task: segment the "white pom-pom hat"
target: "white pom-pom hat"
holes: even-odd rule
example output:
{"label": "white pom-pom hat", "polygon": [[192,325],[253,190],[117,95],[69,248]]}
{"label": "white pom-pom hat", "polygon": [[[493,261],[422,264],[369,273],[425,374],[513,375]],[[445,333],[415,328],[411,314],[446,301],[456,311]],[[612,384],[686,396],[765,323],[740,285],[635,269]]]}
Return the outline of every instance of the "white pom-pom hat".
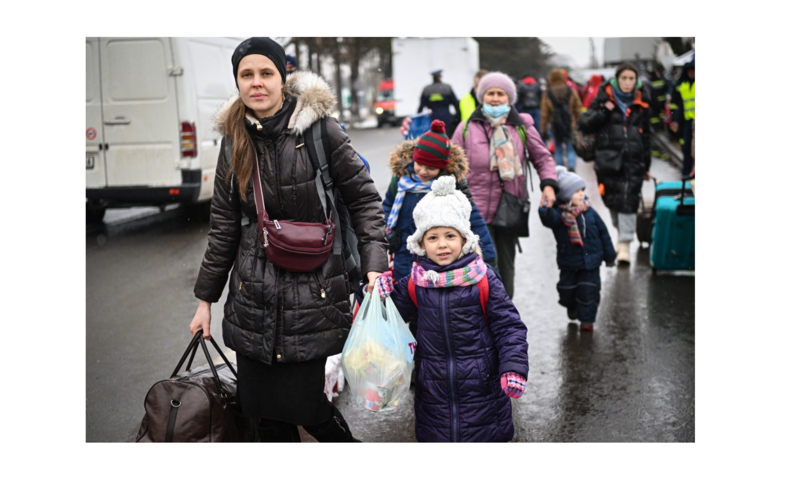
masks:
{"label": "white pom-pom hat", "polygon": [[455,177],[447,174],[435,180],[431,186],[432,190],[418,203],[413,212],[413,216],[417,230],[407,240],[407,247],[409,251],[419,256],[426,256],[426,252],[421,243],[423,236],[429,229],[439,227],[451,227],[458,231],[466,241],[462,248],[462,256],[474,251],[478,245],[479,237],[471,231],[470,224],[471,204],[465,195],[456,189]]}

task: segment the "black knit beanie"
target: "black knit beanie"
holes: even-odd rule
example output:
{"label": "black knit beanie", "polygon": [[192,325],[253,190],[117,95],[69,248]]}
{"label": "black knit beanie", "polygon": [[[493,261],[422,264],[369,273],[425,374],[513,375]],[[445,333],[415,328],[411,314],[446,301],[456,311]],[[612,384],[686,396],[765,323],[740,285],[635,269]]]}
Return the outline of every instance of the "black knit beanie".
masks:
{"label": "black knit beanie", "polygon": [[[232,57],[233,72],[235,81],[237,80],[238,67],[240,62],[245,56],[253,54],[258,54],[266,56],[274,62],[280,73],[283,84],[286,80],[286,61],[284,49],[275,41],[267,37],[251,37],[237,46]],[[238,80],[237,83],[237,90],[238,88]]]}

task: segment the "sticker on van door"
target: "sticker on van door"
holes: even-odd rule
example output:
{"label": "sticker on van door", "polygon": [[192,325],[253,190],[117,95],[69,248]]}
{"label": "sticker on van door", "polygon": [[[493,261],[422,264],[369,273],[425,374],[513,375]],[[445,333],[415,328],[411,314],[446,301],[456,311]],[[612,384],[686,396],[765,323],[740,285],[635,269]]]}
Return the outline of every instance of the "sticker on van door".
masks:
{"label": "sticker on van door", "polygon": [[95,128],[88,128],[86,131],[86,138],[89,140],[93,140],[96,138],[97,132]]}

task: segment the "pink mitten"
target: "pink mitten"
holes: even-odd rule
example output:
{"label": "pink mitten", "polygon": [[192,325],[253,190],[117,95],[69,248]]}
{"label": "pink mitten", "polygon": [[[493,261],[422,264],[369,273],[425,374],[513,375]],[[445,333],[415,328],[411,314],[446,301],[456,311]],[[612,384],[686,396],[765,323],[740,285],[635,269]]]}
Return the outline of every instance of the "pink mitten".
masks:
{"label": "pink mitten", "polygon": [[394,288],[394,283],[391,271],[387,271],[382,274],[376,279],[374,288],[376,289],[381,299],[383,299],[391,295]]}
{"label": "pink mitten", "polygon": [[515,372],[506,372],[501,375],[501,387],[506,395],[512,398],[520,398],[523,393],[524,393],[526,381],[525,377]]}

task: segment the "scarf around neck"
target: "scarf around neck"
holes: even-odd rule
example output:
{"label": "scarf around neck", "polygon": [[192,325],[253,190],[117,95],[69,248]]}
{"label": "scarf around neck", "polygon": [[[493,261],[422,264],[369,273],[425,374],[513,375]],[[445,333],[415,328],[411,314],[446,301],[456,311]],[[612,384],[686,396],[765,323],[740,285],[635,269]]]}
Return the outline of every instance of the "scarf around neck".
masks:
{"label": "scarf around neck", "polygon": [[627,110],[631,105],[633,101],[633,97],[635,90],[629,93],[624,93],[616,88],[612,86],[612,93],[618,105],[623,113],[623,115],[627,117]]}
{"label": "scarf around neck", "polygon": [[562,209],[561,216],[563,222],[568,228],[568,234],[571,243],[579,245],[582,247],[584,246],[577,221],[577,216],[584,212],[590,208],[590,203],[588,199],[584,199],[583,205],[569,207],[568,205],[564,204],[559,207]]}
{"label": "scarf around neck", "polygon": [[424,181],[420,181],[417,176],[409,172],[401,177],[398,181],[398,189],[387,223],[387,231],[392,229],[396,225],[406,192],[409,191],[416,193],[431,192],[431,186],[434,180]]}
{"label": "scarf around neck", "polygon": [[487,270],[487,266],[480,256],[476,256],[476,259],[463,267],[443,272],[437,272],[433,270],[426,271],[420,264],[414,261],[411,271],[411,275],[415,284],[421,287],[428,288],[444,288],[458,286],[465,286],[477,284],[486,274]]}
{"label": "scarf around neck", "polygon": [[519,176],[523,176],[524,173],[518,152],[516,150],[514,143],[510,138],[508,129],[505,125],[508,116],[510,111],[498,117],[493,117],[482,111],[483,116],[488,120],[492,128],[492,134],[490,138],[490,171],[494,171],[499,170],[501,180],[506,181],[510,181]]}

